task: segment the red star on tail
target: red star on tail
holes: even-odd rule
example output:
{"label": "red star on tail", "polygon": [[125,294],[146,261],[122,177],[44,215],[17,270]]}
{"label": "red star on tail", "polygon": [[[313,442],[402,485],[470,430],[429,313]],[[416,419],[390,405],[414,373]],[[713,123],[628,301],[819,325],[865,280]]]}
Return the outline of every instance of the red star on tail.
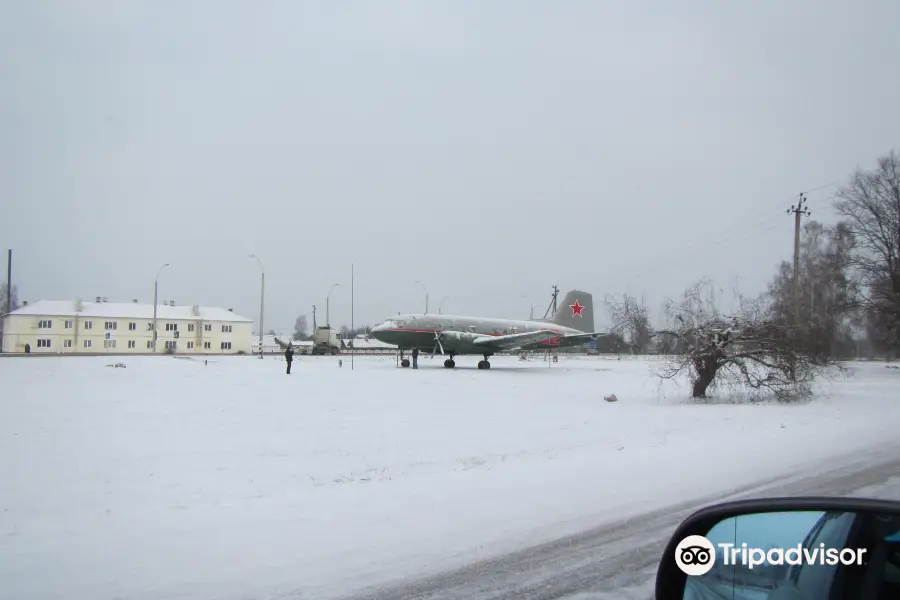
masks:
{"label": "red star on tail", "polygon": [[576,299],[574,304],[569,305],[572,310],[572,316],[583,316],[583,312],[584,306],[580,305],[578,300]]}

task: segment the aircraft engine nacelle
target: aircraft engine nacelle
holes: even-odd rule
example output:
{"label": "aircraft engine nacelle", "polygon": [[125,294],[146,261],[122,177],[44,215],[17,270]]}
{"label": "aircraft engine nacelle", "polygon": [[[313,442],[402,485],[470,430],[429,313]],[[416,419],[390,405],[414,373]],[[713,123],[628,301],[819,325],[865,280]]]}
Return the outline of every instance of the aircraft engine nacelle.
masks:
{"label": "aircraft engine nacelle", "polygon": [[474,340],[484,336],[485,335],[471,332],[455,331],[444,331],[441,336],[441,342],[445,350],[455,350],[471,346]]}

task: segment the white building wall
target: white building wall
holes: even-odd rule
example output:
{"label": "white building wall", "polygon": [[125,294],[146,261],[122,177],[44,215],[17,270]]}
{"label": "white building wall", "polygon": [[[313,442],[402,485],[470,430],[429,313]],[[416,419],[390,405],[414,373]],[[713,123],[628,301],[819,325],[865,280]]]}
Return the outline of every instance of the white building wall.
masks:
{"label": "white building wall", "polygon": [[[66,313],[58,305],[75,303],[53,302],[39,302],[5,315],[2,353],[25,353],[27,344],[30,353],[72,354],[152,354],[152,305],[89,303],[82,304],[82,311]],[[193,307],[159,306],[158,313],[176,313],[164,319],[158,314],[157,323],[158,336],[156,352],[163,355],[169,345],[177,354],[235,354],[252,352],[252,320],[215,307]],[[205,313],[211,313],[212,318],[205,318]],[[184,318],[179,313],[192,315]]]}

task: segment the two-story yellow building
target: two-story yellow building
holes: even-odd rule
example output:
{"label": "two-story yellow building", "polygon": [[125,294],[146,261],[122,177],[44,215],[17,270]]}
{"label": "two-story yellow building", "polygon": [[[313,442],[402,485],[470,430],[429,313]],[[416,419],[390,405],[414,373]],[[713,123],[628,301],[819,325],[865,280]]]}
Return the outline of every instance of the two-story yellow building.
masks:
{"label": "two-story yellow building", "polygon": [[[40,301],[25,305],[3,317],[2,353],[95,354],[153,354],[153,336],[154,308],[152,304],[106,302],[103,297],[94,302],[68,301]],[[235,314],[231,309],[197,306],[179,306],[166,302],[158,305],[156,318],[158,335],[155,352],[159,354],[250,354],[252,350],[252,336],[253,320]]]}

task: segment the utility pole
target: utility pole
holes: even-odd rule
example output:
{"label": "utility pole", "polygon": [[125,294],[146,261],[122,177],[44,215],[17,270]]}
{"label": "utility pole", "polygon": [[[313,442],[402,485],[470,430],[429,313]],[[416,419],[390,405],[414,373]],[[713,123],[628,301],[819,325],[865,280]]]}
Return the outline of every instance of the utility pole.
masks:
{"label": "utility pole", "polygon": [[[355,330],[354,297],[354,265],[355,264],[351,263],[351,333]],[[354,362],[355,348],[351,348],[351,370],[355,369],[354,368]],[[351,345],[353,342],[353,338],[351,338]]]}
{"label": "utility pole", "polygon": [[340,286],[337,283],[332,285],[326,297],[326,327],[330,327],[330,294],[334,288]]}
{"label": "utility pole", "polygon": [[158,280],[163,269],[170,265],[167,263],[160,267],[155,280],[154,291],[153,321],[152,342],[152,352],[156,354],[157,338],[158,337],[157,330],[158,298]]}
{"label": "utility pole", "polygon": [[[807,201],[804,194],[801,193],[797,204],[792,206],[786,210],[786,214],[793,214],[795,219],[794,228],[794,248],[792,282],[792,290],[794,313],[794,322],[789,331],[792,333],[792,337],[800,335],[799,327],[800,325],[800,302],[799,285],[800,263],[800,251],[801,219],[803,215],[810,216],[811,212],[804,205]],[[793,363],[791,366],[791,378],[795,380],[796,376]],[[793,339],[799,341],[799,336]]]}
{"label": "utility pole", "polygon": [[12,280],[12,250],[8,249],[7,283],[6,298],[6,307],[5,312],[7,313],[12,312],[13,308],[11,304]]}
{"label": "utility pole", "polygon": [[13,308],[11,304],[12,278],[12,250],[8,249],[7,283],[5,310],[0,315],[0,352],[2,352],[3,336],[4,334],[2,324],[3,314],[12,312]]}
{"label": "utility pole", "polygon": [[546,311],[543,319],[547,319],[548,315],[552,318],[556,314],[557,310],[557,299],[559,292],[557,284],[552,286],[553,291],[552,298],[551,302]]}
{"label": "utility pole", "polygon": [[317,328],[316,325],[316,306],[314,305],[312,306],[313,316],[313,333],[314,335]]}
{"label": "utility pole", "polygon": [[263,354],[264,350],[263,341],[264,343],[264,326],[263,322],[264,314],[265,275],[264,268],[259,258],[255,254],[251,254],[249,257],[257,260],[261,270],[260,314],[259,325],[260,329],[259,333],[260,359],[264,358]]}
{"label": "utility pole", "polygon": [[793,205],[785,211],[788,214],[794,214],[795,220],[794,243],[793,270],[793,281],[796,287],[800,268],[800,250],[801,218],[802,215],[810,216],[811,212],[803,205],[808,202],[805,196],[802,192],[797,205]]}
{"label": "utility pole", "polygon": [[807,209],[805,205],[808,201],[803,193],[801,192],[797,205],[793,205],[785,211],[788,214],[793,214],[795,219],[794,228],[794,249],[793,262],[792,285],[794,297],[795,308],[799,314],[799,294],[800,254],[801,218],[803,215],[810,216],[811,212]]}

